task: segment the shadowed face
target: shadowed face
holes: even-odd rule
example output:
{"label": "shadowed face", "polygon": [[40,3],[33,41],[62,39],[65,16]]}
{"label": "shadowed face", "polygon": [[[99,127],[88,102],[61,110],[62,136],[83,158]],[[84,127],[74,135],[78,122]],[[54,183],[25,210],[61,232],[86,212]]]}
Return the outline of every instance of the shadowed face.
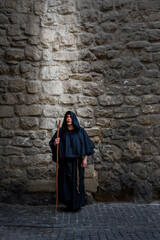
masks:
{"label": "shadowed face", "polygon": [[68,126],[72,125],[73,121],[71,115],[69,114],[67,114],[66,119],[67,126]]}

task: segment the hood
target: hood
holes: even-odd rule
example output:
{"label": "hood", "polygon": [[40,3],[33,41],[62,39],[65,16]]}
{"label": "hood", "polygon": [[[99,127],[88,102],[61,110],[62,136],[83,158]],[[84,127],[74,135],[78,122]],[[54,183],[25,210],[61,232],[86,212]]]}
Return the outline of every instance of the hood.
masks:
{"label": "hood", "polygon": [[77,118],[75,114],[76,113],[74,113],[71,111],[67,111],[65,114],[62,126],[62,130],[65,131],[67,130],[66,117],[69,113],[70,114],[72,118],[73,122],[74,129],[78,131],[80,128],[80,126]]}

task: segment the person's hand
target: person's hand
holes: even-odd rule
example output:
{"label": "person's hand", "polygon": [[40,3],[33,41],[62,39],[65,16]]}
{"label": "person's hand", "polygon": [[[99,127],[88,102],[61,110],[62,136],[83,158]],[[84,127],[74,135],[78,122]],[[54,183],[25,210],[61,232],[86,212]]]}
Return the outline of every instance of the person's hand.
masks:
{"label": "person's hand", "polygon": [[87,156],[85,156],[81,164],[82,169],[83,168],[87,166]]}
{"label": "person's hand", "polygon": [[55,145],[59,144],[60,140],[60,138],[56,138],[54,142],[54,146],[57,146]]}

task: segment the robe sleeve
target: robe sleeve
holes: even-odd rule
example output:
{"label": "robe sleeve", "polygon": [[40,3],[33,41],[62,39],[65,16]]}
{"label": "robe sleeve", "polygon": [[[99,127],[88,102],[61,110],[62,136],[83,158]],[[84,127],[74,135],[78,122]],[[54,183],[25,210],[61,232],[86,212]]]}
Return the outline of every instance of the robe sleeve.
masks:
{"label": "robe sleeve", "polygon": [[83,135],[84,139],[85,151],[86,154],[84,155],[88,155],[88,156],[94,153],[94,149],[95,147],[93,143],[89,137],[86,131],[85,130],[84,128],[83,130]]}

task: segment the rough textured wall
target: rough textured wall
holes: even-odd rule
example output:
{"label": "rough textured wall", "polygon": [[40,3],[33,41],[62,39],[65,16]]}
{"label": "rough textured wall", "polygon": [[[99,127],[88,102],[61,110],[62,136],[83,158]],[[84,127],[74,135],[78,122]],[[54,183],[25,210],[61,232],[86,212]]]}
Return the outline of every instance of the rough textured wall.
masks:
{"label": "rough textured wall", "polygon": [[86,129],[96,146],[95,155],[89,159],[89,165],[86,171],[86,189],[95,199],[108,201],[119,200],[128,200],[142,202],[160,198],[160,117],[160,31],[160,2],[155,0],[51,0],[0,0],[0,89],[1,93],[0,128],[0,155],[0,201],[10,202],[33,203],[53,202],[55,189],[55,165],[51,159],[51,153],[48,143],[57,125],[57,119],[62,118],[65,112],[70,109],[76,113],[82,126]]}

